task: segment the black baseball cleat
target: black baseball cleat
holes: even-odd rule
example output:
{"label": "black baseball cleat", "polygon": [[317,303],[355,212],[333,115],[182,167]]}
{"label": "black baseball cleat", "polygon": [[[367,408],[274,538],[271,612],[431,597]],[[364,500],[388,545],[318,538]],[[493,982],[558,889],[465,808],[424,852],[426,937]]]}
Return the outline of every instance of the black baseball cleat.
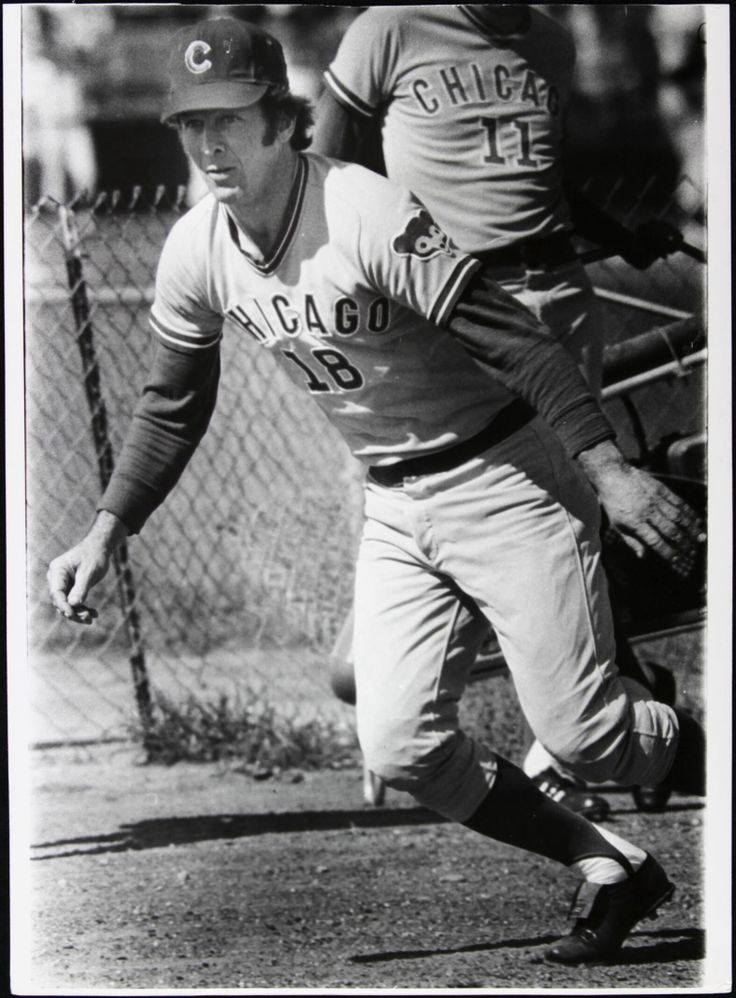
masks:
{"label": "black baseball cleat", "polygon": [[[643,785],[639,787],[632,788],[632,797],[637,808],[640,812],[651,813],[660,813],[665,810],[672,792],[671,780],[666,779],[658,783]],[[647,662],[646,669],[651,679],[650,685],[653,699],[671,706],[675,704],[677,689],[675,678],[671,671],[655,663]]]}
{"label": "black baseball cleat", "polygon": [[675,889],[660,865],[650,854],[641,866],[629,879],[613,885],[600,885],[584,882],[578,887],[569,916],[576,919],[572,932],[549,948],[545,954],[546,960],[572,965],[610,960],[620,949],[623,942],[634,926],[642,919],[656,916],[658,907],[671,899]]}
{"label": "black baseball cleat", "polygon": [[608,817],[610,810],[608,802],[601,796],[591,793],[582,782],[577,782],[560,774],[551,766],[532,778],[532,781],[540,791],[553,800],[562,804],[575,813],[579,814],[593,822],[602,822]]}
{"label": "black baseball cleat", "polygon": [[632,788],[632,797],[638,811],[645,813],[661,813],[666,810],[672,790],[667,780],[659,783],[644,785]]}

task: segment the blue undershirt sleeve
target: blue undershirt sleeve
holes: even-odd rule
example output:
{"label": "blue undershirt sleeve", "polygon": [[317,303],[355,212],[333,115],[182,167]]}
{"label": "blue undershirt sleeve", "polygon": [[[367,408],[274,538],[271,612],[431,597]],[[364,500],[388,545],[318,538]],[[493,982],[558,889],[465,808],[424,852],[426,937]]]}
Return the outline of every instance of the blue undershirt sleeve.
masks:
{"label": "blue undershirt sleeve", "polygon": [[557,434],[572,457],[604,440],[615,438],[615,432],[589,389],[573,358],[531,313],[493,280],[483,268],[475,273],[466,284],[445,325],[477,362],[508,388],[531,405]]}

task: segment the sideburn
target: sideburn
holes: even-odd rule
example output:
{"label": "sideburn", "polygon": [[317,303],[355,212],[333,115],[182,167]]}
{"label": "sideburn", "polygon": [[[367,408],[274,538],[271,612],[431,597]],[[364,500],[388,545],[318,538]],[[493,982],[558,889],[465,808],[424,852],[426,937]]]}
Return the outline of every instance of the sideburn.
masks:
{"label": "sideburn", "polygon": [[273,145],[276,140],[280,126],[287,123],[282,116],[269,116],[266,120],[266,126],[261,144],[265,147]]}

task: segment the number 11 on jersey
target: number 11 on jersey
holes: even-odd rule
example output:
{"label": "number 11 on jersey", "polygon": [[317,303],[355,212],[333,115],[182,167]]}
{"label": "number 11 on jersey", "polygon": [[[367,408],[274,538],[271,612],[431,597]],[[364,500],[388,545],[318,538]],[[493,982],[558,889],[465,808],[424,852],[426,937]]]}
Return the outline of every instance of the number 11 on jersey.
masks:
{"label": "number 11 on jersey", "polygon": [[[515,117],[508,116],[501,119],[482,116],[479,120],[485,132],[486,148],[483,162],[511,166],[515,165],[533,167],[539,166],[538,161],[531,156],[532,135],[531,122]],[[500,153],[499,146],[499,136],[500,126],[506,126],[506,133],[510,129],[514,129],[518,133],[519,147],[519,154],[512,156],[505,156]]]}

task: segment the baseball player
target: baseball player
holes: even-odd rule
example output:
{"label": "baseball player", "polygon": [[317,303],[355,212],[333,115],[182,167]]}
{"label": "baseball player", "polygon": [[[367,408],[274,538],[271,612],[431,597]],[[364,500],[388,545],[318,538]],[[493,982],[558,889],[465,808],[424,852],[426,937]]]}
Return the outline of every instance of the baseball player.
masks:
{"label": "baseball player", "polygon": [[[323,154],[382,170],[415,193],[458,247],[484,260],[492,277],[530,310],[573,353],[594,392],[600,394],[605,324],[589,279],[569,238],[573,227],[585,237],[606,245],[640,269],[677,248],[683,237],[676,230],[660,221],[650,221],[633,233],[562,183],[564,117],[572,82],[576,51],[570,34],[558,21],[526,5],[426,5],[370,8],[350,25],[325,76],[326,87],[319,105],[313,148]],[[589,792],[537,742],[526,756],[524,769],[545,792],[594,820],[604,820],[610,808],[604,797]],[[660,666],[641,667],[615,617],[618,669],[674,702],[674,678]],[[332,689],[342,698],[354,703],[350,619],[331,655]],[[641,809],[661,810],[667,802],[666,786],[634,789],[634,797]],[[381,789],[367,773],[367,798],[381,799]]]}
{"label": "baseball player", "polygon": [[652,700],[644,688],[616,672],[609,604],[600,567],[599,503],[637,552],[650,548],[686,573],[703,538],[697,517],[677,496],[621,456],[611,428],[568,353],[543,331],[536,319],[488,277],[481,261],[457,249],[428,212],[407,190],[361,167],[308,153],[309,102],[290,93],[282,49],[274,37],[244,22],[217,17],[177,32],[170,52],[171,89],[162,118],[176,126],[184,149],[211,192],[174,225],[161,252],[150,319],[158,349],[112,477],[87,536],[48,566],[49,595],[58,612],[74,623],[91,623],[97,614],[87,598],[123,537],[137,533],[177,481],[205,430],[216,402],[223,321],[245,350],[266,351],[337,427],[354,453],[367,467],[365,524],[356,572],[355,619],[357,722],[361,748],[373,772],[418,801],[479,833],[556,860],[580,874],[578,917],[572,931],[547,951],[548,959],[579,964],[615,954],[633,925],[669,898],[674,888],[659,863],[646,851],[551,800],[518,768],[459,729],[457,707],[472,661],[463,651],[479,614],[492,621],[531,725],[556,755],[583,776],[639,783],[667,777],[678,790],[704,792],[703,730],[684,712]]}

